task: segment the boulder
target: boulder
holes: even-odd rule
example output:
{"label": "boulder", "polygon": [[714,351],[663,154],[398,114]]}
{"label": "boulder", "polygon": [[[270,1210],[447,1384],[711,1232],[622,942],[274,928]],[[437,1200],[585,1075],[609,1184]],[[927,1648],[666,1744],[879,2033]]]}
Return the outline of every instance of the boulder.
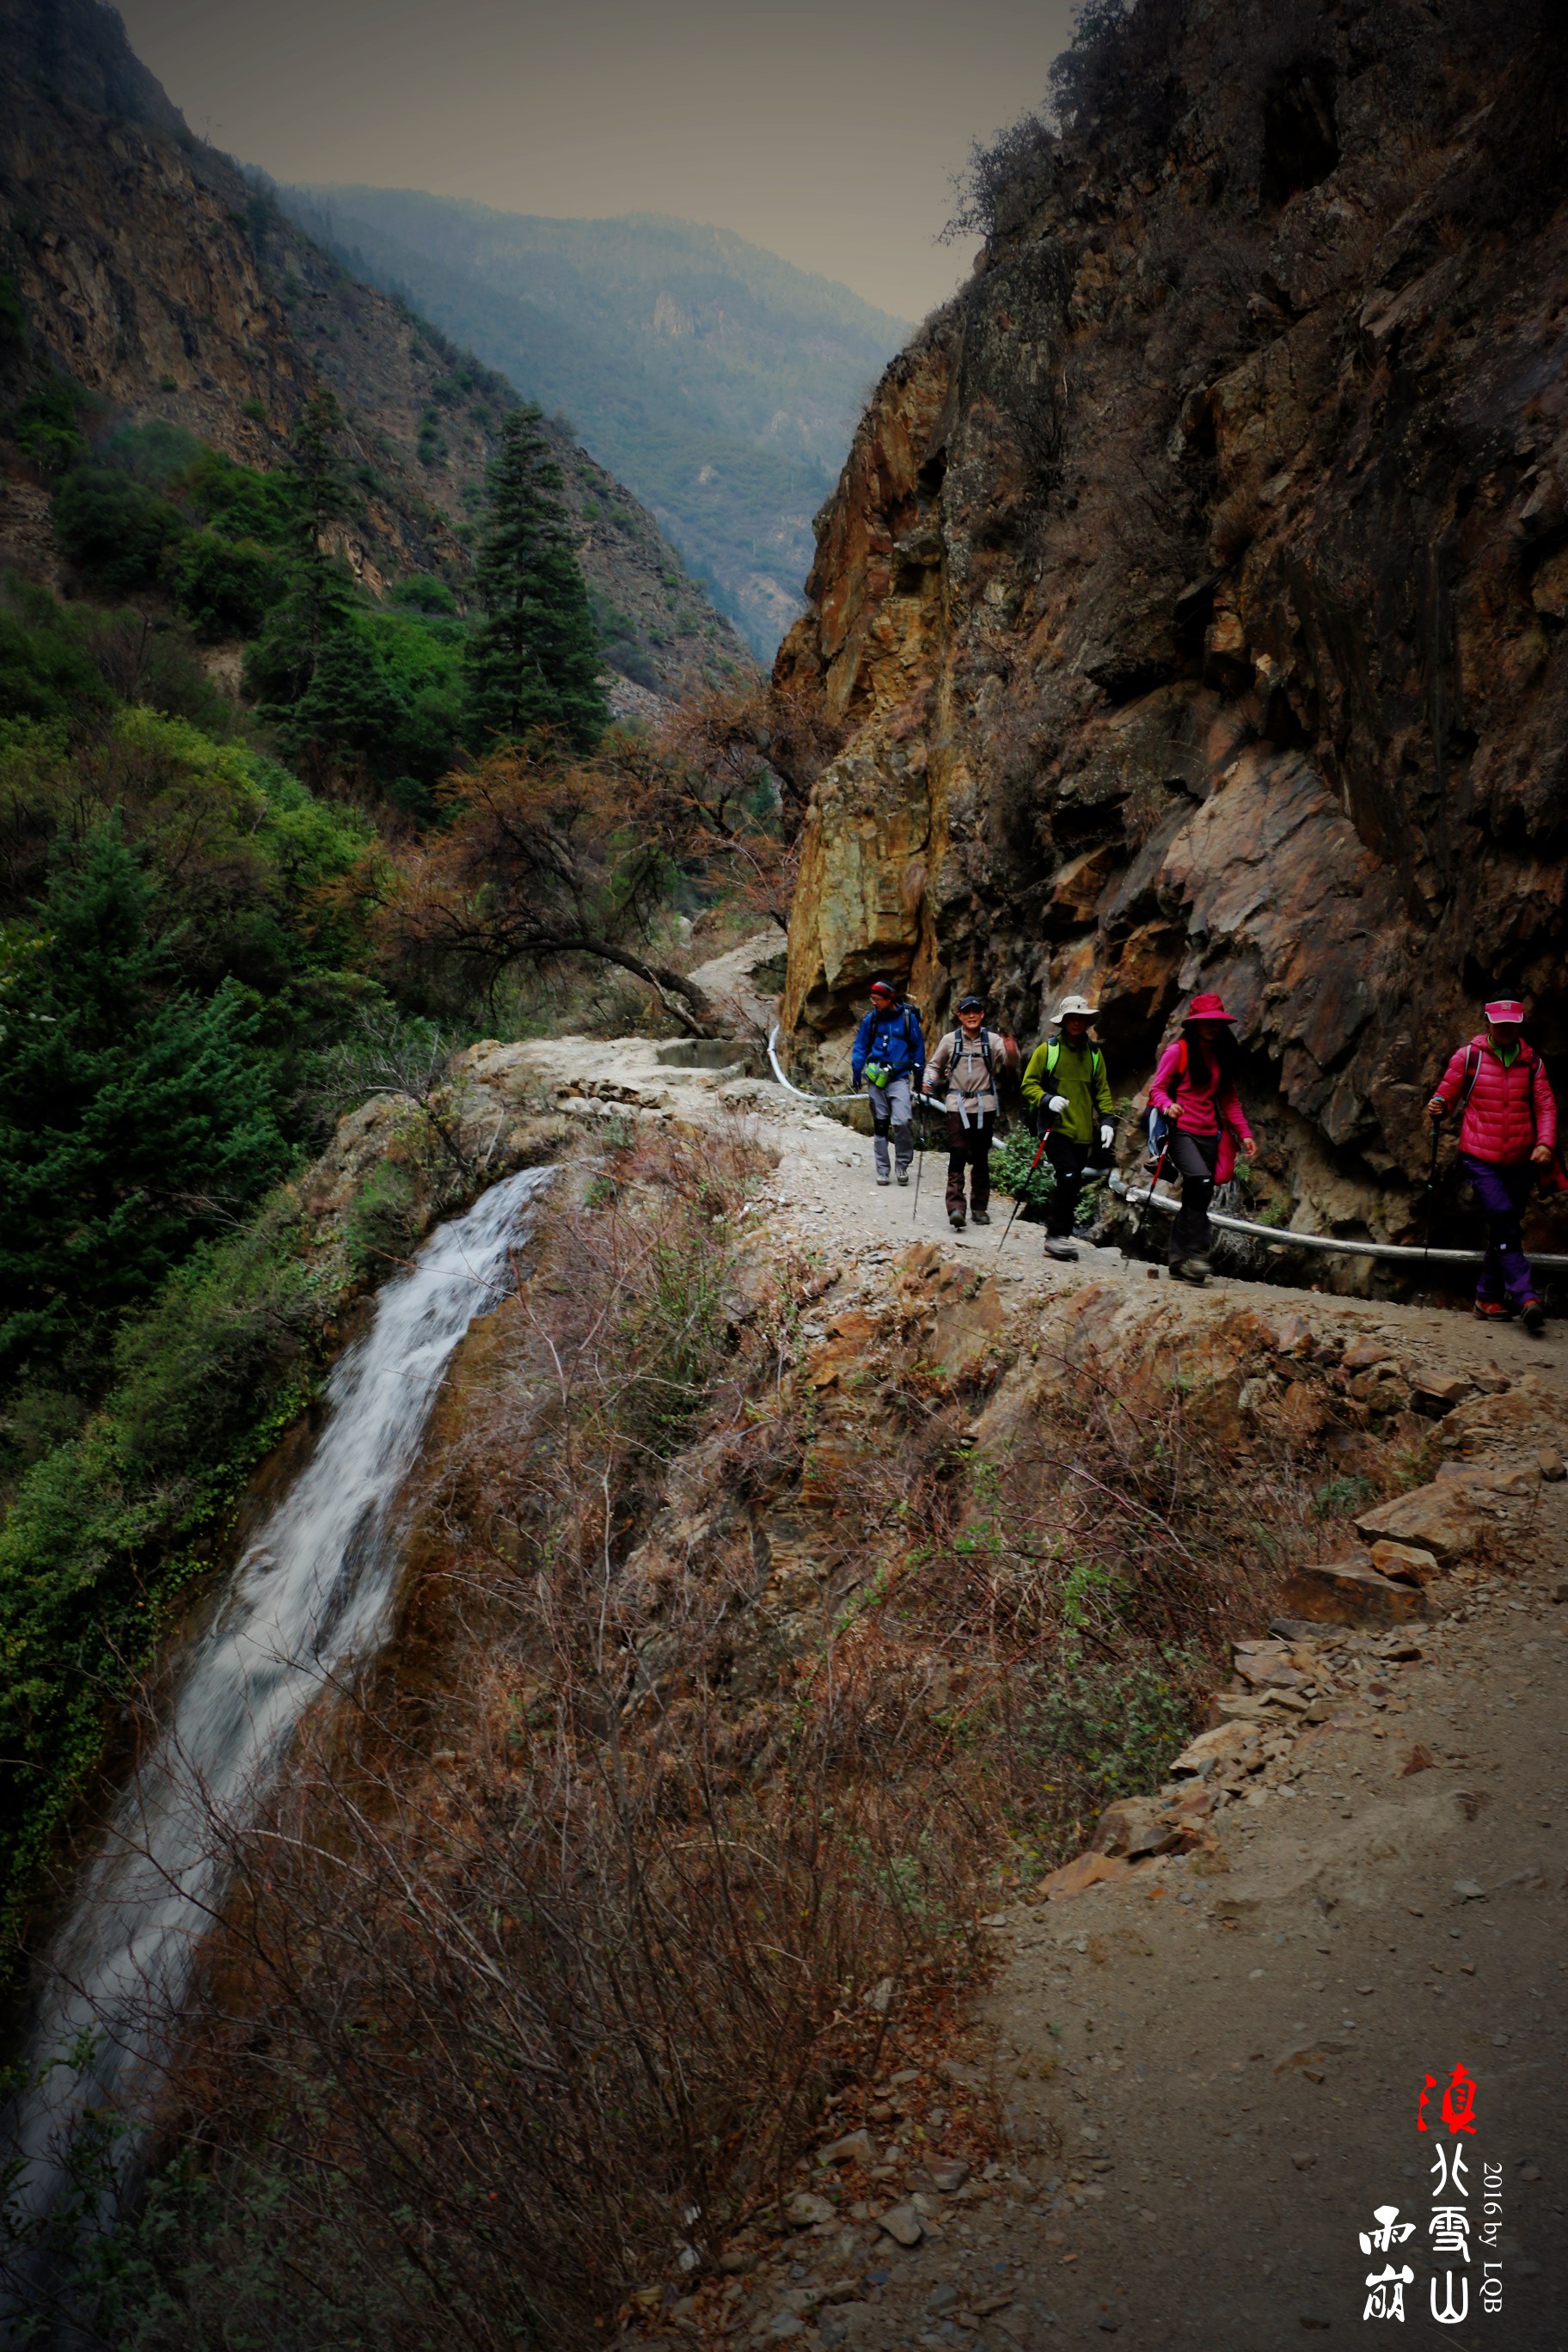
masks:
{"label": "boulder", "polygon": [[1167,1821],[1159,1798],[1122,1798],[1109,1807],[1101,1816],[1089,1843],[1089,1852],[1131,1859],[1173,1851],[1183,1841],[1180,1825]]}
{"label": "boulder", "polygon": [[1475,1392],[1474,1385],[1468,1378],[1460,1375],[1447,1376],[1433,1372],[1417,1372],[1411,1380],[1411,1399],[1415,1411],[1432,1418],[1440,1418]]}
{"label": "boulder", "polygon": [[1299,1689],[1308,1678],[1294,1668],[1283,1653],[1271,1654],[1265,1653],[1237,1657],[1236,1670],[1244,1680],[1258,1688]]}
{"label": "boulder", "polygon": [[1442,1572],[1441,1565],[1433,1552],[1414,1545],[1383,1538],[1371,1547],[1371,1564],[1377,1572],[1394,1580],[1424,1588],[1439,1578]]}
{"label": "boulder", "polygon": [[1128,1859],[1087,1852],[1051,1874],[1041,1884],[1041,1893],[1047,1901],[1058,1901],[1079,1895],[1098,1884],[1123,1878],[1130,1874],[1131,1865]]}
{"label": "boulder", "polygon": [[1356,1517],[1356,1531],[1369,1543],[1383,1538],[1426,1550],[1446,1566],[1469,1557],[1476,1549],[1485,1522],[1467,1482],[1460,1478],[1444,1478],[1384,1502]]}
{"label": "boulder", "polygon": [[1173,1780],[1192,1778],[1205,1780],[1222,1767],[1238,1759],[1246,1752],[1258,1745],[1260,1736],[1254,1726],[1243,1720],[1226,1720],[1199,1734],[1174,1759],[1170,1769]]}
{"label": "boulder", "polygon": [[1294,1613],[1320,1623],[1396,1625],[1426,1615],[1426,1605],[1419,1589],[1394,1581],[1373,1570],[1345,1559],[1297,1568],[1283,1595]]}

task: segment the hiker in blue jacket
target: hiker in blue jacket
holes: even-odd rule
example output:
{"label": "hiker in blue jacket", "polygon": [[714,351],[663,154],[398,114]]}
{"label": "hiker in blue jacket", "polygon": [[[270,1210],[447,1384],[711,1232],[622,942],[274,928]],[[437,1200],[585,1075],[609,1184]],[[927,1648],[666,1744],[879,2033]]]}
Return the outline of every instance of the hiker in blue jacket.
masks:
{"label": "hiker in blue jacket", "polygon": [[908,1003],[901,1003],[892,983],[879,979],[870,985],[871,1006],[857,1031],[850,1058],[854,1087],[866,1084],[873,1117],[873,1145],[877,1183],[887,1186],[892,1180],[889,1165],[889,1132],[895,1155],[898,1183],[906,1185],[913,1155],[912,1099],[914,1084],[925,1063],[925,1047],[919,1014]]}

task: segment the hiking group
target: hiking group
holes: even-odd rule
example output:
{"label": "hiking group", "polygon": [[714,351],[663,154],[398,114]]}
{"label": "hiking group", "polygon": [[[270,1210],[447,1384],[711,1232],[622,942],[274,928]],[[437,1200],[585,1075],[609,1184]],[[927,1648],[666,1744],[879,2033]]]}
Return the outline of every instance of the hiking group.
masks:
{"label": "hiking group", "polygon": [[[990,1224],[990,1159],[1007,1093],[1016,1079],[1039,1145],[1030,1171],[1047,1158],[1054,1179],[1045,1208],[1045,1253],[1054,1260],[1076,1259],[1075,1216],[1086,1180],[1111,1169],[1117,1123],[1104,1054],[1090,1034],[1098,1008],[1079,994],[1060,1003],[1049,1034],[1023,1064],[1014,1037],[986,1025],[984,996],[971,992],[959,999],[954,1025],[928,1054],[920,1015],[889,981],[876,981],[851,1050],[852,1082],[870,1098],[877,1183],[907,1183],[915,1150],[915,1112],[924,1103],[945,1118],[948,1165],[945,1207],[952,1229]],[[1542,1056],[1524,1036],[1522,1004],[1504,998],[1486,1004],[1486,1028],[1455,1052],[1426,1108],[1433,1126],[1433,1171],[1443,1121],[1459,1117],[1459,1162],[1485,1215],[1488,1239],[1474,1307],[1485,1318],[1516,1316],[1531,1332],[1546,1318],[1523,1246],[1522,1218],[1533,1185],[1568,1186],[1556,1153],[1556,1106]],[[1239,1157],[1257,1149],[1239,1096],[1236,1018],[1213,992],[1193,996],[1176,1034],[1163,1048],[1148,1091],[1150,1192],[1168,1168],[1181,1181],[1167,1258],[1172,1276],[1201,1286],[1209,1277],[1214,1192],[1232,1177]]]}

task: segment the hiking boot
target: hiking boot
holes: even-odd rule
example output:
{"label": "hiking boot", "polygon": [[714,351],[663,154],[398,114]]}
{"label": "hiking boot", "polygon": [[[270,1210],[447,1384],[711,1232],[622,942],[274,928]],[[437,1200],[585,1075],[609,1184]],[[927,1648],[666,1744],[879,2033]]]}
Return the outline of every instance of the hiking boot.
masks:
{"label": "hiking boot", "polygon": [[974,1210],[972,1213],[971,1222],[977,1226],[989,1226],[991,1220],[988,1212],[982,1210]]}
{"label": "hiking boot", "polygon": [[951,1228],[956,1232],[961,1232],[964,1229],[965,1222],[964,1215],[961,1213],[954,1212],[950,1213],[949,1220]]}
{"label": "hiking boot", "polygon": [[879,1186],[889,1186],[891,1181],[890,1174],[878,1171],[876,1177],[876,1181]]}
{"label": "hiking boot", "polygon": [[1209,1271],[1207,1262],[1201,1259],[1172,1261],[1169,1267],[1171,1278],[1190,1283],[1195,1286],[1203,1286],[1207,1278]]}
{"label": "hiking boot", "polygon": [[897,1172],[897,1183],[900,1186],[907,1186],[910,1180],[908,1167],[900,1169]]}
{"label": "hiking boot", "polygon": [[1504,1302],[1477,1298],[1474,1303],[1473,1312],[1477,1318],[1486,1320],[1496,1320],[1511,1319],[1511,1310]]}
{"label": "hiking boot", "polygon": [[1185,1261],[1186,1279],[1200,1286],[1206,1282],[1212,1271],[1210,1262],[1201,1256],[1190,1258]]}
{"label": "hiking boot", "polygon": [[1043,1245],[1045,1255],[1054,1260],[1065,1262],[1076,1261],[1079,1253],[1070,1242],[1053,1236],[1047,1236]]}
{"label": "hiking boot", "polygon": [[1520,1319],[1523,1328],[1531,1334],[1538,1333],[1543,1328],[1546,1318],[1545,1309],[1542,1301],[1534,1297],[1524,1300],[1520,1309]]}

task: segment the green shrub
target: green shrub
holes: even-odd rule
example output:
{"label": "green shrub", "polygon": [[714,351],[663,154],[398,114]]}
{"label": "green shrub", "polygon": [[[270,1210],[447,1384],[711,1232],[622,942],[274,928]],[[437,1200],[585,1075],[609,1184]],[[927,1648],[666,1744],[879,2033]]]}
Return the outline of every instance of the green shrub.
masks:
{"label": "green shrub", "polygon": [[200,636],[211,639],[254,635],[268,614],[289,593],[289,568],[278,553],[255,540],[229,541],[209,528],[191,533],[183,541],[174,570],[178,606]]}
{"label": "green shrub", "polygon": [[318,1378],[321,1338],[336,1295],[331,1279],[310,1271],[293,1205],[279,1200],[251,1229],[214,1245],[181,1269],[145,1317],[126,1325],[117,1347],[118,1385],[82,1433],[50,1451],[23,1475],[0,1531],[0,1907],[14,1919],[49,1843],[100,1759],[111,1708],[151,1662],[177,1594],[206,1561],[205,1539],[219,1528],[245,1478],[301,1408]]}
{"label": "green shrub", "polygon": [[8,727],[56,726],[61,743],[70,722],[105,711],[113,699],[83,642],[82,632],[47,590],[10,578],[0,601],[0,744]]}
{"label": "green shrub", "polygon": [[19,446],[51,474],[60,473],[84,457],[89,446],[79,420],[88,395],[69,378],[57,372],[39,388],[22,401],[16,415],[12,432]]}
{"label": "green shrub", "polygon": [[171,550],[183,534],[182,518],[171,502],[134,478],[107,465],[81,465],[65,475],[54,495],[53,517],[57,538],[69,561],[84,575],[112,594],[123,594],[157,586]]}
{"label": "green shrub", "polygon": [[388,592],[388,603],[394,609],[432,615],[456,615],[458,608],[455,593],[444,580],[427,573],[410,574],[392,584]]}
{"label": "green shrub", "polygon": [[1191,1738],[1191,1706],[1187,1696],[1152,1656],[1104,1661],[1088,1658],[1075,1643],[1065,1644],[1050,1678],[1034,1678],[1024,1708],[1025,1735],[1047,1768],[1068,1775],[1074,1786],[1061,1792],[1075,1807],[1097,1810],[1119,1796],[1151,1793],[1163,1779],[1170,1762]]}
{"label": "green shrub", "polygon": [[170,419],[156,419],[141,425],[124,428],[112,436],[102,450],[102,459],[144,485],[166,496],[203,455],[203,446],[195,435]]}
{"label": "green shrub", "polygon": [[1037,1167],[1030,1172],[1039,1141],[1026,1129],[1016,1125],[991,1154],[990,1167],[993,1188],[1005,1195],[1028,1202],[1043,1203],[1049,1200],[1055,1187],[1055,1172],[1047,1157],[1042,1155]]}
{"label": "green shrub", "polygon": [[310,1349],[321,1328],[321,1279],[296,1251],[298,1218],[290,1203],[280,1201],[237,1236],[203,1245],[174,1272],[148,1312],[124,1326],[115,1342],[113,1408],[127,1463],[162,1477],[195,1483],[225,1462],[250,1428],[258,1398],[283,1395],[304,1385]]}
{"label": "green shrub", "polygon": [[297,477],[290,471],[262,472],[245,467],[217,451],[200,448],[183,471],[178,487],[180,498],[199,519],[232,540],[253,541],[283,551],[295,543],[300,529],[300,493]]}

